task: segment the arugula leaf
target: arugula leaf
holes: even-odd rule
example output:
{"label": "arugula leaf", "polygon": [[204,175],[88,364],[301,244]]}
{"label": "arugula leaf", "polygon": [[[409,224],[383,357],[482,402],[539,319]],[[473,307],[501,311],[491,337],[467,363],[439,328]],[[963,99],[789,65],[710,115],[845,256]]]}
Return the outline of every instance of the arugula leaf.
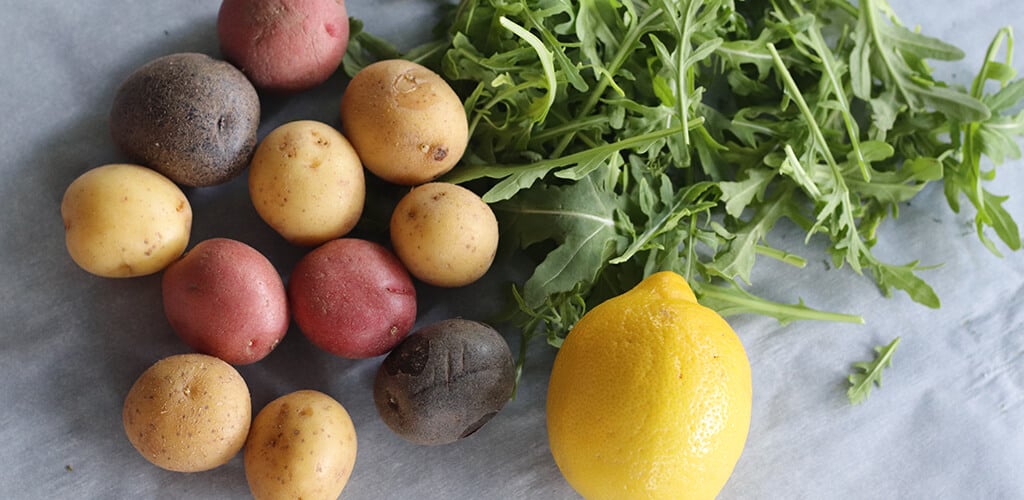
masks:
{"label": "arugula leaf", "polygon": [[723,251],[716,255],[714,261],[707,264],[705,268],[708,273],[714,274],[730,280],[736,277],[740,278],[744,283],[750,284],[750,276],[763,241],[775,225],[789,210],[788,201],[791,196],[791,190],[780,190],[770,199],[758,205],[753,216],[730,234]]}
{"label": "arugula leaf", "polygon": [[524,286],[523,299],[527,307],[536,308],[543,304],[548,295],[571,291],[580,283],[593,283],[613,252],[615,243],[621,238],[617,235],[615,215],[619,202],[615,194],[601,188],[590,176],[577,182],[564,186],[540,185],[494,207],[495,211],[503,215],[502,220],[518,237],[518,245],[524,248],[544,240],[554,240],[558,245],[537,267]]}
{"label": "arugula leaf", "polygon": [[854,369],[862,371],[853,373],[848,376],[850,387],[846,393],[851,404],[860,404],[869,397],[873,386],[881,387],[883,370],[891,365],[893,354],[901,341],[901,337],[895,337],[887,346],[875,346],[876,357],[871,362],[857,362],[853,364]]}

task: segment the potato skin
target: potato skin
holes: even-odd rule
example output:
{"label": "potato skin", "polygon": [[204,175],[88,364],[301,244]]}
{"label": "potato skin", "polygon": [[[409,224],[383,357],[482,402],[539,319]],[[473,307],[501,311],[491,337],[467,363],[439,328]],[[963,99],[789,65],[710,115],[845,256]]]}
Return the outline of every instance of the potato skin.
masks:
{"label": "potato skin", "polygon": [[467,285],[479,279],[488,271],[496,255],[499,238],[498,223],[492,210],[482,199],[470,190],[450,183],[435,182],[412,188],[396,205],[390,221],[391,241],[397,255],[413,276],[429,284],[442,287],[457,287]]}
{"label": "potato skin", "polygon": [[260,102],[257,92],[245,75],[229,63],[197,53],[176,53],[155,59],[138,68],[123,81],[115,94],[109,117],[110,132],[114,142],[132,161],[157,170],[178,184],[195,187],[221,184],[240,174],[248,164],[257,140],[257,130],[260,119]]}
{"label": "potato skin", "polygon": [[301,120],[283,124],[269,133],[260,143],[253,157],[248,180],[250,198],[256,210],[264,221],[291,243],[303,246],[315,246],[346,234],[354,228],[361,216],[365,201],[366,187],[362,163],[349,142],[340,132],[325,123],[309,120]]}
{"label": "potato skin", "polygon": [[166,269],[162,277],[162,295],[165,314],[171,326],[183,341],[198,352],[215,356],[234,365],[250,364],[267,356],[286,334],[290,321],[284,284],[273,264],[261,253],[245,243],[225,238],[214,238],[199,243]]}
{"label": "potato skin", "polygon": [[251,423],[252,412],[250,396],[247,385],[239,373],[230,365],[216,357],[193,353],[170,356],[160,360],[141,374],[126,396],[122,414],[124,428],[130,442],[142,456],[155,465],[168,470],[182,472],[197,472],[212,469],[224,464],[237,455],[245,443]]}
{"label": "potato skin", "polygon": [[448,319],[431,324],[411,334],[386,357],[376,373],[373,390],[375,405],[382,419],[396,434],[415,444],[434,445],[451,443],[474,433],[500,411],[511,397],[514,385],[514,364],[508,344],[500,334],[488,325],[464,319]]}
{"label": "potato skin", "polygon": [[344,56],[348,44],[349,24],[345,2],[341,0],[224,0],[220,7],[217,20],[217,29],[221,50],[226,59],[237,65],[252,81],[257,88],[280,93],[289,93],[307,90],[324,82],[336,71]]}
{"label": "potato skin", "polygon": [[190,203],[179,187],[162,175],[145,167],[129,164],[110,164],[91,169],[74,180],[66,190],[61,203],[61,212],[64,225],[66,246],[72,259],[84,270],[101,277],[132,277],[152,274],[162,270],[180,256],[188,245],[192,224],[192,211]]}
{"label": "potato skin", "polygon": [[372,173],[388,182],[403,185],[417,185],[433,180],[452,169],[465,152],[468,140],[468,122],[461,100],[448,83],[435,73],[417,63],[401,60],[385,60],[368,65],[353,77],[342,96],[340,111],[342,127],[366,166]]}
{"label": "potato skin", "polygon": [[280,397],[266,405],[255,417],[244,451],[245,474],[255,500],[274,499],[333,500],[338,498],[350,478],[357,454],[357,436],[351,418],[343,406],[328,395],[312,390],[301,390]]}
{"label": "potato skin", "polygon": [[414,325],[416,317],[416,292],[411,278],[396,256],[386,248],[376,243],[356,238],[341,238],[324,244],[304,256],[295,266],[288,282],[289,303],[296,323],[303,334],[314,344],[326,351],[342,357],[357,359],[373,357],[386,353],[405,337]]}

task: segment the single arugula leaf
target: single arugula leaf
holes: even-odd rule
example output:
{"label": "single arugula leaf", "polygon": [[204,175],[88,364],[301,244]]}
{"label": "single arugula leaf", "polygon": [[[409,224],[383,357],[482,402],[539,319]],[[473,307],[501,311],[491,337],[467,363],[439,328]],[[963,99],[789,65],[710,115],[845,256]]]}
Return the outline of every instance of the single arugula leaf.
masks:
{"label": "single arugula leaf", "polygon": [[871,362],[857,362],[853,364],[854,370],[860,370],[849,375],[848,380],[850,384],[847,394],[850,403],[855,405],[864,402],[869,396],[874,385],[881,387],[883,370],[891,365],[893,354],[901,341],[901,337],[897,337],[887,345],[875,347],[876,357]]}
{"label": "single arugula leaf", "polygon": [[989,107],[993,113],[1001,113],[1008,110],[1022,101],[1024,101],[1024,79],[1019,79],[1008,83],[1004,83],[1003,87],[994,94],[985,97],[984,101]]}
{"label": "single arugula leaf", "polygon": [[976,217],[976,229],[983,244],[994,254],[998,256],[1002,255],[998,250],[995,244],[984,233],[985,226],[992,227],[1001,240],[1012,250],[1021,250],[1021,239],[1018,227],[1009,213],[1002,205],[1009,196],[996,196],[983,189],[982,193],[984,211],[979,213]]}
{"label": "single arugula leaf", "polygon": [[876,282],[886,296],[891,295],[891,287],[904,291],[917,303],[936,309],[940,307],[940,300],[933,288],[913,272],[922,269],[917,261],[902,265],[886,264],[873,259],[866,266],[873,272]]}
{"label": "single arugula leaf", "polygon": [[957,61],[962,59],[965,55],[961,49],[934,37],[930,37],[911,30],[904,26],[896,24],[882,24],[881,27],[883,35],[889,44],[894,48],[922,59],[931,59],[949,61]]}
{"label": "single arugula leaf", "polygon": [[738,218],[743,212],[755,199],[759,201],[763,199],[765,191],[775,175],[775,171],[768,169],[759,168],[746,170],[746,178],[740,181],[722,181],[717,184],[722,193],[721,198],[725,203],[725,210],[728,215]]}
{"label": "single arugula leaf", "polygon": [[621,237],[616,230],[615,214],[620,202],[615,193],[606,190],[591,176],[565,186],[543,184],[522,192],[514,198],[495,205],[494,210],[501,214],[507,229],[518,235],[518,244],[524,248],[542,241],[552,240],[558,246],[548,253],[523,286],[522,294],[524,302],[529,308],[538,308],[549,295],[572,291],[580,284],[592,284],[605,266]]}

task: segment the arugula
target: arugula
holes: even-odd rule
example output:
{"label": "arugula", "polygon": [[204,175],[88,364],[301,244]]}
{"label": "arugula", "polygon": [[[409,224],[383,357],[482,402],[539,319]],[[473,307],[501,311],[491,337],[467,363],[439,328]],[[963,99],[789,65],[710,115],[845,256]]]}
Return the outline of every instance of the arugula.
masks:
{"label": "arugula", "polygon": [[848,380],[850,384],[847,394],[850,403],[855,405],[863,402],[870,394],[873,386],[881,387],[883,370],[891,365],[893,354],[901,341],[901,337],[897,337],[887,345],[875,347],[876,356],[871,362],[858,362],[853,364],[854,369],[861,371],[850,374]]}
{"label": "arugula", "polygon": [[[807,259],[770,246],[767,237],[780,222],[804,229],[807,243],[824,244],[833,266],[872,276],[884,295],[899,289],[924,306],[939,307],[940,299],[918,272],[928,268],[917,261],[886,263],[872,253],[879,226],[928,185],[941,182],[950,208],[958,212],[963,198],[972,205],[979,240],[994,253],[1022,247],[1018,227],[1002,205],[1006,198],[986,189],[1002,161],[1020,158],[1019,138],[1024,134],[1024,84],[1012,67],[1013,34],[1008,27],[998,31],[970,89],[935,79],[929,61],[961,60],[962,50],[904,26],[886,0],[462,0],[447,11],[437,39],[402,55],[437,69],[463,97],[470,125],[471,144],[460,165],[444,179],[477,189],[498,214],[505,241],[537,257],[532,274],[510,294],[525,345],[539,335],[556,347],[588,308],[633,286],[643,275],[671,269],[687,277],[701,301],[725,315],[755,313],[787,322],[801,319],[861,322],[860,316],[814,310],[803,302],[782,305],[748,291],[758,259],[771,258],[801,269]],[[394,56],[394,48],[356,28],[345,64],[350,75],[371,59]]]}

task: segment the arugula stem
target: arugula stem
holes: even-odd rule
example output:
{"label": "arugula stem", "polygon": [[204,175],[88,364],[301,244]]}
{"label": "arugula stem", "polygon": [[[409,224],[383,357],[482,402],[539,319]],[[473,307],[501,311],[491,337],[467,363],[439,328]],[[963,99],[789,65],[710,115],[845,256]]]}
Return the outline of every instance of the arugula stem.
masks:
{"label": "arugula stem", "polygon": [[599,125],[607,123],[608,118],[604,116],[595,115],[587,118],[571,121],[567,121],[554,127],[545,129],[536,133],[531,136],[531,141],[538,141],[542,142],[548,139],[567,133],[575,134],[579,130],[585,129],[592,126]]}
{"label": "arugula stem", "polygon": [[695,245],[697,230],[696,231],[697,217],[692,215],[690,218],[690,225],[687,237],[686,251],[687,251],[685,272],[684,277],[688,283],[692,283],[693,281],[695,269],[695,262],[697,258],[696,253]]}
{"label": "arugula stem", "polygon": [[[632,149],[680,132],[680,127],[673,127],[630,137],[611,143],[602,144],[592,148],[568,155],[553,157],[528,164],[512,165],[467,165],[463,168],[451,172],[444,177],[445,181],[458,184],[481,178],[504,178],[514,173],[519,174],[534,172],[544,172],[563,167],[580,163],[596,155],[604,155],[627,149]],[[694,120],[690,125],[696,127],[702,124],[704,120]]]}
{"label": "arugula stem", "polygon": [[773,317],[784,322],[796,320],[808,320],[862,324],[864,323],[863,317],[856,315],[815,310],[802,304],[787,304],[769,301],[765,299],[749,295],[745,292],[741,293],[735,293],[735,289],[727,287],[702,283],[699,287],[699,298],[708,299],[725,306],[714,308],[724,316],[739,314],[750,313]]}
{"label": "arugula stem", "polygon": [[992,62],[996,60],[999,47],[1003,45],[1003,40],[1006,40],[1006,48],[1005,61],[1006,65],[1012,67],[1013,39],[1012,31],[1008,28],[1004,27],[997,32],[997,34],[989,45],[981,68],[972,83],[970,94],[974,98],[979,99],[983,98],[984,84],[989,74],[989,68]]}
{"label": "arugula stem", "polygon": [[769,257],[798,268],[804,268],[807,263],[806,259],[797,255],[762,244],[758,244],[755,248],[756,253],[764,256]]}

